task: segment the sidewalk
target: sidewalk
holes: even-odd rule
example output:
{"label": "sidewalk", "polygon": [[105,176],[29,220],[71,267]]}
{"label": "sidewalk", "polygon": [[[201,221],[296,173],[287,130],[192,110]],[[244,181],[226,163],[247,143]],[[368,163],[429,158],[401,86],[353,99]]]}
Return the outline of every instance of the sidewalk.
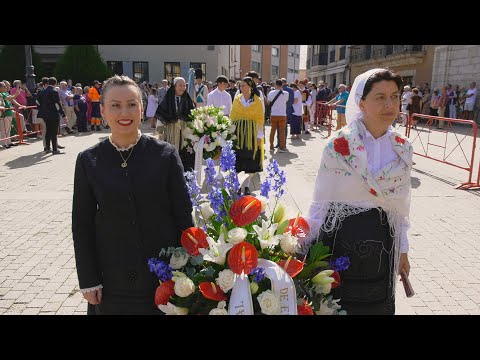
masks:
{"label": "sidewalk", "polygon": [[[78,286],[71,235],[71,209],[74,167],[77,154],[107,136],[108,131],[61,136],[59,142],[66,147],[64,155],[44,155],[41,141],[31,139],[31,146],[22,146],[0,151],[0,314],[86,314],[86,304],[78,290]],[[466,172],[414,155],[415,164],[412,174],[412,198],[410,242],[411,281],[417,295],[409,299],[404,298],[402,285],[398,286],[396,314],[480,314],[480,199],[479,192],[456,190],[451,185],[465,181]],[[327,133],[312,131],[312,135],[302,135],[302,140],[287,140],[288,153],[267,153],[266,165],[270,158],[275,158],[286,173],[287,179],[285,202],[291,207],[306,213],[310,202],[323,144],[327,141],[320,136]],[[259,180],[257,177],[252,188],[255,194],[259,193]],[[151,133],[146,122],[141,129],[145,133]],[[271,129],[267,126],[267,138]]]}

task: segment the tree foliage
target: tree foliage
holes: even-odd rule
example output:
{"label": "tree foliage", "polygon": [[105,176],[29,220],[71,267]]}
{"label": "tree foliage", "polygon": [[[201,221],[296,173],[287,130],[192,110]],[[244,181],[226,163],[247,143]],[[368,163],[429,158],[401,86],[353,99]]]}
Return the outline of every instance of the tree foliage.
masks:
{"label": "tree foliage", "polygon": [[63,79],[72,79],[74,84],[79,82],[83,85],[91,85],[95,79],[101,81],[113,75],[110,69],[106,66],[94,45],[68,45],[66,48],[64,53],[57,63],[54,72],[56,78],[59,81]]}
{"label": "tree foliage", "polygon": [[[11,82],[18,79],[25,83],[26,79],[25,75],[26,71],[25,45],[1,45],[0,62],[0,80],[8,80]],[[45,67],[41,61],[39,54],[37,54],[32,45],[32,64],[34,65],[35,81],[37,84],[43,76],[49,76],[46,73]]]}

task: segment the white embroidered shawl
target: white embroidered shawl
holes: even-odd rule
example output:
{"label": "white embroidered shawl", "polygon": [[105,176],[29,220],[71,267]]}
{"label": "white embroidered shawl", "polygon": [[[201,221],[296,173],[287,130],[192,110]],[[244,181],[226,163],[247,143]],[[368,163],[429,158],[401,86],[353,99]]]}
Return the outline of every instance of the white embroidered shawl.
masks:
{"label": "white embroidered shawl", "polygon": [[[398,132],[394,131],[390,137],[393,149],[400,157],[381,169],[375,174],[370,174],[368,169],[367,156],[363,141],[365,133],[356,120],[332,135],[323,152],[321,163],[317,176],[313,198],[309,213],[306,217],[311,229],[309,237],[304,238],[303,251],[306,251],[320,230],[328,232],[339,228],[343,219],[348,216],[354,215],[375,208],[382,208],[387,214],[392,235],[394,239],[394,251],[390,252],[391,261],[393,261],[393,273],[397,274],[400,255],[400,239],[402,224],[408,221],[411,193],[411,173],[413,149],[409,140]],[[330,208],[330,212],[325,212]]]}

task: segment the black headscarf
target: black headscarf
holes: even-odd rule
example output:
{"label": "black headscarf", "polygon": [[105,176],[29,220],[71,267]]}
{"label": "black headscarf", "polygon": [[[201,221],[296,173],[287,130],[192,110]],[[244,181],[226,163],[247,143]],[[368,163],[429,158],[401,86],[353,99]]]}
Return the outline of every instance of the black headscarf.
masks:
{"label": "black headscarf", "polygon": [[[252,78],[247,76],[247,77],[242,78],[242,82],[243,81],[249,85],[253,93],[259,97],[260,97],[260,90],[258,89],[256,84]],[[253,102],[254,96],[251,97],[251,98]]]}
{"label": "black headscarf", "polygon": [[185,121],[189,121],[189,116],[191,109],[194,109],[195,107],[191,98],[186,90],[181,97],[180,102],[180,106],[178,112],[177,111],[175,101],[175,85],[172,85],[167,91],[164,97],[158,107],[156,111],[155,117],[165,124],[168,123],[175,123],[179,119]]}

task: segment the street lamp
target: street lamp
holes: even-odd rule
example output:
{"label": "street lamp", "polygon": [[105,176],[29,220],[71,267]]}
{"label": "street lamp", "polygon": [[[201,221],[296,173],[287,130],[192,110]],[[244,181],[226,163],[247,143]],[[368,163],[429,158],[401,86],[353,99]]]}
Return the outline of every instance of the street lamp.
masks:
{"label": "street lamp", "polygon": [[26,75],[25,73],[27,87],[31,93],[33,93],[35,89],[35,80],[34,67],[32,63],[32,46],[30,45],[25,45],[26,67]]}

